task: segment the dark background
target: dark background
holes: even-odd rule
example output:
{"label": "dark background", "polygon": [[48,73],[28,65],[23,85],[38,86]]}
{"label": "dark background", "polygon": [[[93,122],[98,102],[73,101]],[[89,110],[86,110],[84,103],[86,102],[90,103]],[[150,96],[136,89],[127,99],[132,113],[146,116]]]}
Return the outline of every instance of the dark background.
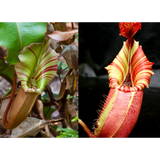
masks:
{"label": "dark background", "polygon": [[[103,94],[108,95],[109,87],[108,74],[104,67],[110,64],[119,52],[123,45],[123,41],[128,39],[124,37],[119,35],[119,23],[79,23],[79,87],[79,117],[85,122],[88,127],[92,131],[92,127],[95,121],[94,120],[98,118],[98,114],[96,111],[101,108],[99,106],[101,101],[104,101]],[[134,128],[129,137],[160,137],[160,23],[142,23],[142,29],[137,32],[133,38],[137,41],[142,45],[143,50],[149,61],[154,62],[153,69],[155,75],[152,76],[150,85],[149,89],[144,88],[144,93],[142,105],[139,117],[137,122]],[[88,137],[87,135],[83,130],[81,126],[79,126],[79,137]]]}
{"label": "dark background", "polygon": [[[80,53],[79,64],[83,63],[87,63],[93,68],[97,75],[106,74],[105,70],[103,68],[107,65],[111,63],[122,47],[124,41],[128,39],[122,36],[119,36],[119,23],[79,23],[79,51]],[[152,67],[155,68],[160,68],[160,23],[142,23],[142,29],[137,32],[133,38],[137,41],[139,41],[139,44],[143,46],[142,47],[147,57],[152,63],[152,61],[156,64]]]}

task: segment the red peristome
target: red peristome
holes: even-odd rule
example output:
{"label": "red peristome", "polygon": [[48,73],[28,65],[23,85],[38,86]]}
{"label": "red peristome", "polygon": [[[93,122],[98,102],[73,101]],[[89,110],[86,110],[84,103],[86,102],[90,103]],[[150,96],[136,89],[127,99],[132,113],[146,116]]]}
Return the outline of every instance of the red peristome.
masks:
{"label": "red peristome", "polygon": [[[111,110],[109,114],[106,118],[105,122],[98,137],[127,137],[130,133],[135,125],[139,115],[142,102],[143,94],[143,90],[135,92],[126,92],[118,90],[118,94]],[[111,88],[103,108],[104,109],[106,108],[109,102],[115,91],[115,89],[113,88]],[[133,95],[133,100],[132,98]]]}
{"label": "red peristome", "polygon": [[132,87],[124,86],[118,86],[118,89],[122,91],[129,92],[131,92]]}
{"label": "red peristome", "polygon": [[120,35],[126,36],[124,37],[128,38],[132,38],[139,29],[141,29],[141,23],[139,22],[121,22],[119,23]]}

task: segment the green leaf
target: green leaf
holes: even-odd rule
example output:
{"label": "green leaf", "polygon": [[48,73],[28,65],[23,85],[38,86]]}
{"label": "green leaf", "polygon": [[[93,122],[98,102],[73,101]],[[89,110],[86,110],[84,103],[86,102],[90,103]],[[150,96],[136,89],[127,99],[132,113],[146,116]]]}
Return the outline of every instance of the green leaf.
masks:
{"label": "green leaf", "polygon": [[6,59],[8,63],[12,64],[13,65],[17,64],[19,62],[18,57],[19,52],[26,46],[27,46],[31,43],[42,42],[44,41],[44,34],[46,31],[46,23],[44,22],[4,22],[0,22],[0,46],[2,45],[7,47],[8,51],[8,55]]}
{"label": "green leaf", "polygon": [[52,119],[51,118],[52,113],[57,109],[55,109],[50,106],[48,107],[43,107],[43,109],[44,117],[48,119]]}
{"label": "green leaf", "polygon": [[74,117],[71,121],[72,122],[78,121],[78,116]]}
{"label": "green leaf", "polygon": [[[48,93],[48,92],[44,94],[41,98],[42,102],[44,103],[45,102],[49,102],[50,100]],[[53,93],[54,98],[56,99],[58,95],[58,94]]]}
{"label": "green leaf", "polygon": [[5,60],[1,59],[3,60],[0,60],[0,75],[6,79],[6,80],[12,84],[13,80],[14,70],[14,66],[12,65],[7,64],[6,65]]}
{"label": "green leaf", "polygon": [[70,99],[74,97],[73,96],[72,97],[69,93],[66,98],[66,99]]}
{"label": "green leaf", "polygon": [[21,85],[25,92],[33,92],[38,93],[40,94],[44,89],[47,84],[53,79],[56,74],[57,69],[58,67],[57,62],[58,64],[58,59],[55,51],[50,47],[50,43],[49,39],[45,41],[44,40],[44,44],[40,43],[31,44],[23,49],[20,53],[19,55],[20,63],[16,64],[15,67],[15,68],[17,75],[21,82]]}

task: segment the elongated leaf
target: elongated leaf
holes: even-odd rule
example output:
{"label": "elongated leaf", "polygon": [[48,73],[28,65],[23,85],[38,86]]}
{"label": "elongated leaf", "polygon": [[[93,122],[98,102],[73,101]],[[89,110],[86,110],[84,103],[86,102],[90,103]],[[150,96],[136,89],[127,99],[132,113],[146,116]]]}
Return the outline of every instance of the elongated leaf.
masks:
{"label": "elongated leaf", "polygon": [[44,89],[47,84],[53,79],[56,74],[57,69],[58,67],[57,62],[58,64],[58,60],[56,54],[56,53],[50,46],[50,41],[48,40],[46,40],[43,44],[39,43],[32,44],[24,48],[23,51],[21,51],[19,55],[20,63],[19,62],[16,66],[15,64],[15,68],[17,75],[21,82],[22,88],[23,88],[25,92],[32,92],[41,93]]}
{"label": "elongated leaf", "polygon": [[[52,22],[51,24],[53,25],[56,32],[53,33],[57,35],[54,35],[53,39],[56,38],[55,40],[57,41],[61,41],[62,44],[67,45],[68,45],[74,42],[75,38],[75,35],[74,34],[70,36],[66,39],[65,37],[63,36],[67,36],[71,33],[73,32],[71,31],[72,32],[68,31],[68,28],[67,23],[63,22]],[[72,29],[74,29],[74,25],[73,24]],[[59,38],[63,40],[58,40]],[[58,32],[61,31],[62,33]],[[66,40],[63,39],[65,38]],[[63,33],[63,35],[61,34]],[[58,34],[58,38],[57,36]],[[71,38],[72,36],[72,40]],[[59,37],[60,36],[62,37]]]}
{"label": "elongated leaf", "polygon": [[133,87],[122,86],[123,83],[127,75],[129,67],[128,68],[129,56],[129,40],[127,40],[124,44],[122,48],[119,53],[113,61],[109,66],[105,67],[108,71],[109,75],[109,84],[111,88],[117,87],[119,90],[128,91],[134,91],[141,90],[145,87],[149,88],[148,87],[149,82],[150,84],[150,77],[154,74],[152,70],[152,66],[154,63],[149,62],[143,51],[141,46],[139,46],[139,43],[134,40],[133,39],[133,44],[131,48],[131,61],[130,66],[131,72],[130,70],[132,85],[133,83]]}
{"label": "elongated leaf", "polygon": [[48,34],[48,36],[52,39],[53,39],[57,41],[64,41],[70,38],[76,33],[78,33],[78,32],[77,28],[76,30],[74,30],[63,32],[59,31],[55,31],[51,34]]}
{"label": "elongated leaf", "polygon": [[25,22],[27,23],[21,22],[16,23],[14,22],[6,22],[2,23],[1,21],[0,26],[0,46],[2,45],[7,47],[8,51],[8,55],[6,59],[8,63],[12,64],[13,65],[17,64],[19,62],[18,57],[19,52],[26,46],[27,46],[31,43],[42,42],[44,41],[44,34],[46,31],[46,23],[42,22],[43,23],[31,22]]}

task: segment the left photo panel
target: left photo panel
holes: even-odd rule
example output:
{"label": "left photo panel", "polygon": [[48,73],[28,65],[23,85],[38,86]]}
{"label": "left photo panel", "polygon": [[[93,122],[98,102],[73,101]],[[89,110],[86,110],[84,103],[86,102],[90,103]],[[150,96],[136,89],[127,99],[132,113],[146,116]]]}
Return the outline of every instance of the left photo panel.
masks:
{"label": "left photo panel", "polygon": [[44,137],[49,138],[78,138],[78,109],[79,111],[78,102],[79,99],[78,88],[78,23],[76,22],[0,22],[0,138],[40,138]]}

